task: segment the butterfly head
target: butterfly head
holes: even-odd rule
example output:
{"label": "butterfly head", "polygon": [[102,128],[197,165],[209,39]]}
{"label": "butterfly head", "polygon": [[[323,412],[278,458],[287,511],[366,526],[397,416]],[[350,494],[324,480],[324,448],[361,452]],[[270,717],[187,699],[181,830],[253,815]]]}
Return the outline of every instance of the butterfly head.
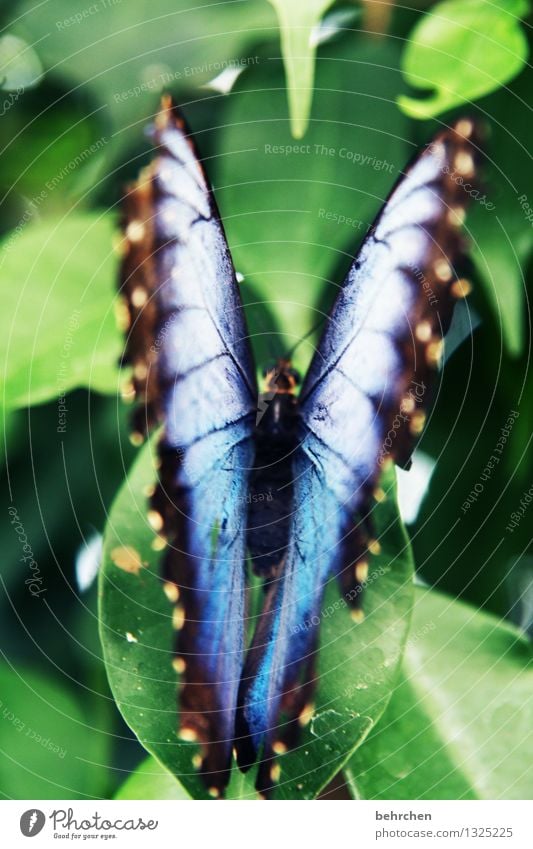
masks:
{"label": "butterfly head", "polygon": [[273,364],[265,368],[263,374],[265,381],[264,392],[259,396],[256,420],[257,432],[266,435],[271,439],[284,441],[291,438],[295,423],[295,414],[298,404],[295,394],[295,390],[300,380],[299,374],[292,367],[290,360],[286,359],[279,359]]}
{"label": "butterfly head", "polygon": [[292,367],[291,360],[280,358],[275,363],[268,366],[264,369],[263,374],[265,381],[265,392],[277,394],[293,394],[300,381],[300,374]]}

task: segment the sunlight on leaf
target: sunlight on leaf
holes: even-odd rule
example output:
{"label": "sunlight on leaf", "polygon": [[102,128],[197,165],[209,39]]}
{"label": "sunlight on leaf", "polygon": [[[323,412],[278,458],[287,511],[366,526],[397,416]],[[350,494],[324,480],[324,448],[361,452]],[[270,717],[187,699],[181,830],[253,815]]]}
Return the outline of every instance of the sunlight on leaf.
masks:
{"label": "sunlight on leaf", "polygon": [[301,138],[307,129],[313,93],[316,45],[312,38],[313,31],[325,12],[332,4],[334,0],[269,0],[274,7],[278,16],[281,36],[281,45],[286,75],[292,135],[296,138]]}
{"label": "sunlight on leaf", "polygon": [[425,90],[433,89],[435,93],[423,100],[401,95],[396,99],[401,109],[412,118],[425,119],[433,117],[460,104],[480,98],[508,82],[522,70],[528,58],[528,45],[526,36],[520,25],[520,18],[528,14],[529,6],[527,0],[500,0],[494,3],[487,0],[447,0],[432,8],[419,22],[412,33],[403,56],[403,74],[413,87]]}

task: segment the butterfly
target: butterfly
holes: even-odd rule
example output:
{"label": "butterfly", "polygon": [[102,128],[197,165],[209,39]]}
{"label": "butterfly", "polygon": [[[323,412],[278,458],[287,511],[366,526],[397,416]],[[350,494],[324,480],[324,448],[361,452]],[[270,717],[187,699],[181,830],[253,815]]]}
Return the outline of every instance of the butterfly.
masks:
{"label": "butterfly", "polygon": [[[201,744],[198,766],[212,797],[222,796],[229,780],[234,753],[242,771],[259,761],[256,788],[267,797],[277,779],[276,758],[296,743],[299,728],[309,717],[315,688],[320,612],[325,584],[335,574],[357,622],[363,617],[361,602],[370,554],[379,546],[358,516],[366,515],[383,464],[392,461],[408,467],[415,442],[423,427],[432,373],[437,367],[455,301],[469,292],[468,281],[458,278],[455,267],[465,253],[461,228],[465,213],[464,183],[477,176],[476,126],[468,119],[460,119],[421,152],[397,183],[369,231],[344,280],[302,384],[289,359],[280,359],[265,372],[265,389],[260,395],[237,279],[213,193],[182,115],[166,95],[150,129],[157,155],[125,193],[122,224],[126,247],[119,282],[126,312],[125,361],[131,366],[136,400],[132,438],[137,444],[157,424],[163,428],[158,444],[159,474],[147,517],[163,541],[162,570],[165,593],[174,605],[173,623],[176,633],[174,667],[180,675],[178,737]],[[247,573],[249,568],[264,581],[264,603],[248,645]]]}

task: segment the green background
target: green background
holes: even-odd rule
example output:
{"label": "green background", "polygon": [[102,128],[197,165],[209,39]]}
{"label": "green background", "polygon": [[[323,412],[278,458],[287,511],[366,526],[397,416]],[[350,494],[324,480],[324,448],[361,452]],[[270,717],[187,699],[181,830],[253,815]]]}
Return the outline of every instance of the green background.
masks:
{"label": "green background", "polygon": [[[473,201],[466,225],[473,291],[457,319],[453,350],[440,374],[433,410],[418,450],[437,462],[418,515],[404,530],[396,507],[392,472],[382,483],[389,497],[374,510],[384,549],[375,560],[386,572],[368,591],[368,620],[358,629],[341,608],[324,621],[320,687],[315,714],[299,749],[281,759],[280,798],[340,797],[345,798],[530,798],[533,790],[529,660],[533,610],[530,489],[533,386],[529,364],[533,179],[530,157],[532,76],[528,3],[471,0],[416,5],[246,0],[222,4],[95,2],[57,0],[38,5],[22,2],[0,4],[0,121],[2,127],[0,245],[3,477],[0,643],[0,794],[6,798],[182,798],[205,795],[190,765],[195,750],[175,742],[169,618],[146,525],[143,488],[154,477],[150,449],[137,456],[127,437],[129,410],[119,396],[126,377],[118,368],[122,342],[115,320],[118,216],[123,187],[151,156],[144,132],[163,89],[171,91],[186,113],[216,193],[241,285],[258,366],[279,355],[313,327],[332,299],[362,238],[406,162],[436,132],[462,113],[477,118],[484,131],[483,203]],[[96,532],[105,535],[106,555],[98,586],[81,591],[76,578],[76,558]],[[147,554],[140,578],[118,571],[109,555],[117,538]],[[32,573],[7,509],[14,506],[38,569],[43,593],[32,597],[25,582]],[[482,478],[511,411],[518,412],[497,466]],[[227,94],[208,85],[224,68],[243,68]],[[234,776],[229,795],[253,798],[252,781]],[[296,366],[306,369],[314,337],[298,348]],[[143,637],[134,644],[124,637],[135,626]],[[466,509],[467,498],[482,481],[482,489]],[[335,605],[337,589],[330,587],[326,604]]]}

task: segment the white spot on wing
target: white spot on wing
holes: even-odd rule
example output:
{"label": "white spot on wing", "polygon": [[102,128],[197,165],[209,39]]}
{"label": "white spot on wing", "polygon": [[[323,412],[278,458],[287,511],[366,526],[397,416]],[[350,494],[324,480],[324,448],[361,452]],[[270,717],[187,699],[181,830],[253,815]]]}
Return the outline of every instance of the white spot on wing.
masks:
{"label": "white spot on wing", "polygon": [[177,160],[182,167],[193,179],[199,188],[205,190],[205,183],[201,168],[195,157],[188,141],[181,132],[173,127],[169,127],[160,131],[160,140]]}
{"label": "white spot on wing", "polygon": [[168,320],[167,337],[162,361],[164,370],[168,375],[181,375],[198,366],[202,363],[226,352],[226,348],[207,311],[203,309],[192,312],[188,311],[179,312]]}
{"label": "white spot on wing", "polygon": [[205,185],[199,185],[190,172],[175,162],[169,156],[160,158],[156,176],[159,188],[174,199],[183,203],[194,213],[193,218],[201,215],[206,218],[211,214]]}
{"label": "white spot on wing", "polygon": [[409,313],[415,298],[415,290],[413,284],[403,272],[391,270],[390,274],[376,282],[375,290],[369,293],[368,297],[361,305],[364,310],[364,317],[363,330],[380,331],[397,335],[401,332],[405,334],[408,330]]}
{"label": "white spot on wing", "polygon": [[377,398],[386,398],[395,390],[400,370],[400,356],[391,339],[381,334],[368,331],[364,329],[356,338],[350,348],[350,364],[345,367],[349,369],[361,390],[370,397]]}
{"label": "white spot on wing", "polygon": [[427,151],[414,165],[410,170],[404,180],[398,185],[390,199],[389,204],[389,208],[391,209],[403,201],[405,197],[416,189],[425,186],[437,179],[444,169],[446,162],[446,154],[444,146],[440,143],[434,143]]}
{"label": "white spot on wing", "polygon": [[332,380],[325,381],[313,398],[313,412],[308,422],[313,432],[345,458],[348,465],[355,462],[366,465],[374,463],[378,448],[375,421],[375,409],[373,403],[338,373]]}
{"label": "white spot on wing", "polygon": [[241,417],[247,411],[243,404],[242,396],[239,390],[241,379],[233,362],[229,358],[225,357],[211,364],[208,369],[186,375],[184,379],[175,384],[168,396],[166,408],[167,436],[172,444],[181,445],[188,445],[192,442],[203,437],[213,430],[222,428]]}
{"label": "white spot on wing", "polygon": [[442,201],[436,192],[428,188],[419,188],[401,203],[397,203],[387,208],[376,230],[376,238],[381,239],[387,237],[397,229],[415,225],[427,226],[438,219],[442,212]]}
{"label": "white spot on wing", "polygon": [[429,235],[422,226],[413,226],[391,233],[387,238],[387,244],[391,252],[391,261],[395,267],[404,266],[422,268],[426,265],[428,256],[431,250],[433,243]]}

